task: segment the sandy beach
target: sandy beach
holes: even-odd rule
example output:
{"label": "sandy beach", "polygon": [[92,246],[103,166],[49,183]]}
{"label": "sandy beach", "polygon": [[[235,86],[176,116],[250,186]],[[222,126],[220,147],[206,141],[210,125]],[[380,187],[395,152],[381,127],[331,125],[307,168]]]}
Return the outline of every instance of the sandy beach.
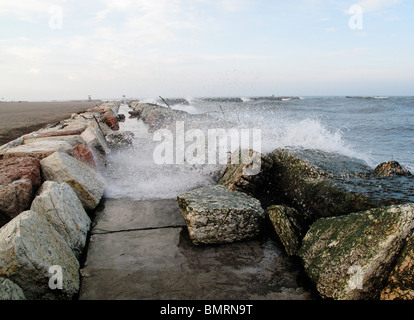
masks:
{"label": "sandy beach", "polygon": [[81,112],[93,107],[100,103],[100,101],[72,101],[68,102],[10,102],[0,103],[0,146],[23,135],[39,129],[48,124],[66,119],[74,113]]}

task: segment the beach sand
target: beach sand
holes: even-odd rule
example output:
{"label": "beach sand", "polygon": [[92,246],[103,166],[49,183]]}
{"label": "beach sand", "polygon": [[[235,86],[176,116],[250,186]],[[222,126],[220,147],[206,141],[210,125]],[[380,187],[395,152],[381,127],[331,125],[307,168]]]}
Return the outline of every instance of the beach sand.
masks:
{"label": "beach sand", "polygon": [[6,102],[0,103],[0,146],[23,135],[39,129],[49,124],[64,120],[68,118],[74,113],[85,111],[101,103],[101,101],[72,101],[68,102]]}

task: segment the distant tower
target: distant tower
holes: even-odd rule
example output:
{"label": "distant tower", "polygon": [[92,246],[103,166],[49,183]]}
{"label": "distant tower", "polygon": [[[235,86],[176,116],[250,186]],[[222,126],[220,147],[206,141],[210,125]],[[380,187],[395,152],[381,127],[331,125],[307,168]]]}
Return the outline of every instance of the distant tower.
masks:
{"label": "distant tower", "polygon": [[88,95],[88,100],[91,101],[92,99],[91,100],[91,95]]}

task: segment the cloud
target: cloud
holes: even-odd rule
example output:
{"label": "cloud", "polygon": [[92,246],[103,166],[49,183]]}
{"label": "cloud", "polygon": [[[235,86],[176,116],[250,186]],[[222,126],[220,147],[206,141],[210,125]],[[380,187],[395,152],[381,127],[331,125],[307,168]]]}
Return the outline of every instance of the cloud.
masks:
{"label": "cloud", "polygon": [[402,0],[365,0],[358,2],[356,5],[360,6],[364,11],[365,12],[376,12],[388,7],[392,7],[400,4]]}
{"label": "cloud", "polygon": [[44,0],[21,0],[17,1],[0,1],[0,16],[11,16],[21,20],[34,23],[39,21],[40,18],[47,17],[49,14],[49,9],[58,4],[56,3],[60,1]]}

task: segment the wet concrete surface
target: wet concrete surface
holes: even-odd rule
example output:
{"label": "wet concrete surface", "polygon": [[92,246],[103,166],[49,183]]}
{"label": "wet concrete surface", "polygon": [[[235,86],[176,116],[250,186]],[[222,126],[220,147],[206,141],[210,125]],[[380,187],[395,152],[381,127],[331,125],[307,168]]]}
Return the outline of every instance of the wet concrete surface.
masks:
{"label": "wet concrete surface", "polygon": [[317,298],[313,290],[308,288],[300,266],[294,259],[288,258],[274,237],[267,235],[255,240],[222,245],[194,246],[190,240],[184,221],[180,214],[176,200],[141,201],[126,199],[106,199],[97,211],[93,226],[85,263],[81,271],[81,287],[79,300],[248,300],[256,300],[308,300]]}

